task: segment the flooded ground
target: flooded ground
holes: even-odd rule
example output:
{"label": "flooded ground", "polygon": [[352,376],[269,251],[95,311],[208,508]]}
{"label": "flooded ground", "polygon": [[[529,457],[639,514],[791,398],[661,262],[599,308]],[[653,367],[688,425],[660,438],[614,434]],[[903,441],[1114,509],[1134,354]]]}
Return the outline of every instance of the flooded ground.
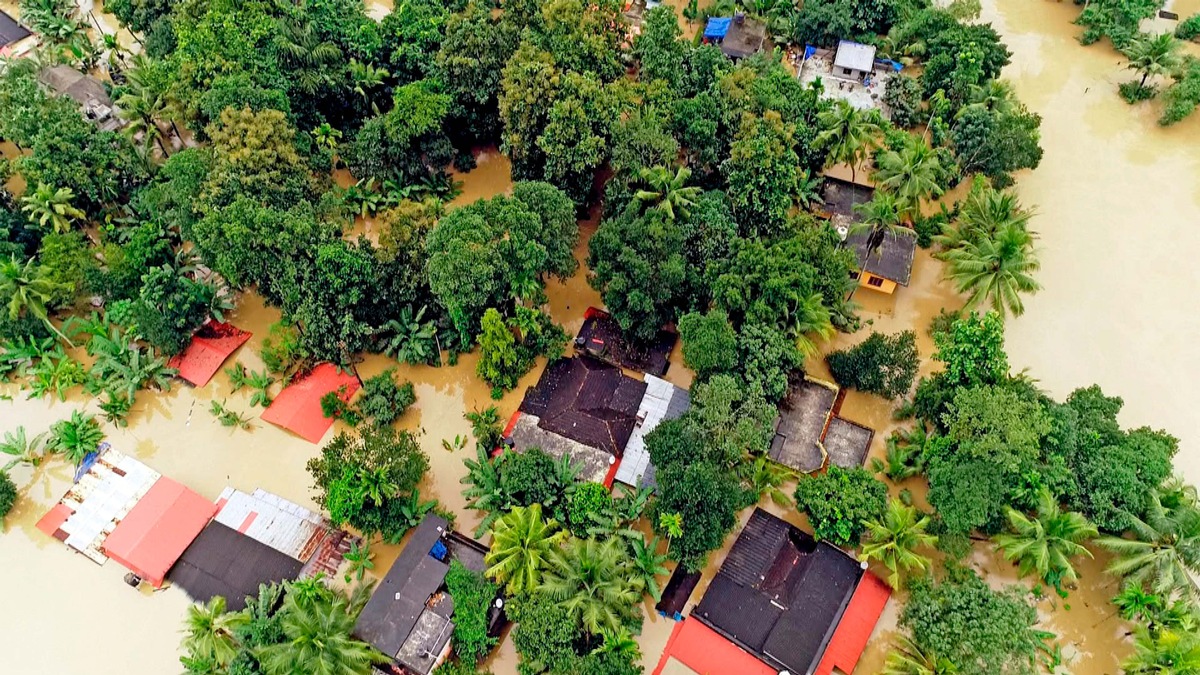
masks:
{"label": "flooded ground", "polygon": [[[995,23],[1015,54],[1006,73],[1030,108],[1043,115],[1044,162],[1037,171],[1017,177],[1023,201],[1037,205],[1045,290],[1028,301],[1028,313],[1009,327],[1009,347],[1015,367],[1028,366],[1056,396],[1095,381],[1126,399],[1125,423],[1166,427],[1184,440],[1178,463],[1194,481],[1200,477],[1200,448],[1187,414],[1200,400],[1200,384],[1188,378],[1200,364],[1188,341],[1200,331],[1200,319],[1188,313],[1188,295],[1200,280],[1193,261],[1200,249],[1200,152],[1200,115],[1166,131],[1157,127],[1155,104],[1131,108],[1116,98],[1116,84],[1128,78],[1121,57],[1105,46],[1082,47],[1075,41],[1074,6],[1035,0],[987,0],[983,18]],[[7,644],[27,647],[5,650],[4,672],[34,674],[86,671],[98,675],[156,675],[178,672],[178,629],[188,600],[178,589],[139,594],[120,582],[124,570],[114,562],[100,568],[36,531],[32,525],[67,489],[71,470],[57,461],[35,471],[16,469],[14,478],[25,490],[0,539],[0,563],[7,574],[2,597],[16,610],[0,615],[0,632]],[[260,487],[312,507],[305,463],[320,448],[262,422],[249,432],[222,428],[206,411],[213,398],[257,417],[245,391],[230,395],[224,375],[199,390],[179,385],[168,395],[141,394],[138,411],[127,430],[106,429],[113,445],[212,498],[228,484],[246,490]],[[478,520],[464,508],[460,483],[468,450],[447,453],[440,440],[469,433],[462,413],[494,403],[474,373],[474,356],[466,355],[455,368],[399,367],[400,374],[416,384],[417,402],[400,423],[418,432],[432,466],[423,492],[457,513],[459,530],[471,531]],[[1081,564],[1082,585],[1067,602],[1042,602],[1044,624],[1060,636],[1074,674],[1113,674],[1127,647],[1119,639],[1125,630],[1108,605],[1115,583],[1102,574],[1104,558]],[[923,357],[933,352],[925,327],[941,308],[961,302],[941,281],[940,265],[922,252],[915,263],[912,284],[890,299],[865,289],[856,295],[870,328],[887,332],[914,329]],[[580,273],[566,282],[549,284],[550,311],[570,332],[578,329],[586,306],[599,304],[598,294],[588,286],[582,264],[596,218],[581,223]],[[35,434],[87,402],[79,394],[65,403],[23,400],[22,393],[8,389],[15,400],[0,403],[0,433],[22,425]],[[464,181],[458,204],[509,191],[508,160],[491,149]],[[252,370],[263,367],[255,351],[278,313],[248,295],[231,319],[255,335],[236,358]],[[841,414],[877,430],[872,454],[881,454],[885,437],[895,428],[887,402],[851,391]],[[647,667],[652,668],[674,626],[647,607],[641,645]],[[892,602],[857,673],[879,673],[900,607]],[[1012,581],[1012,569],[981,548],[972,561],[998,584]],[[513,675],[516,659],[510,641],[505,641],[490,664],[496,675]],[[497,405],[507,417],[541,367]],[[358,367],[365,378],[397,364],[387,358],[371,357]],[[385,573],[399,547],[379,547],[376,572]],[[699,598],[725,553],[718,551],[693,599]],[[687,387],[691,374],[674,366],[667,378]],[[830,348],[849,346],[869,333],[839,337]],[[801,516],[764,505],[800,525]],[[391,3],[372,2],[372,11],[385,13]],[[1164,389],[1175,394],[1167,401],[1153,395]],[[824,374],[823,364],[811,363],[813,374]]]}

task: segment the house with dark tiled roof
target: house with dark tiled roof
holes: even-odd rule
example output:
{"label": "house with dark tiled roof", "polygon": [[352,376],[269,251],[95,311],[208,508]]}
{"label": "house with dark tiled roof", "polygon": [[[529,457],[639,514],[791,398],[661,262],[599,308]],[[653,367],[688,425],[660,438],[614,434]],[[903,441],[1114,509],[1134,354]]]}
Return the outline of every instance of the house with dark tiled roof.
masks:
{"label": "house with dark tiled roof", "polygon": [[607,483],[638,423],[638,412],[647,387],[645,382],[626,376],[620,368],[588,356],[578,356],[570,359],[560,359],[548,365],[537,384],[528,390],[519,408],[519,416],[508,435],[512,446],[519,451],[537,447],[556,457],[567,456],[581,468],[581,479]]}
{"label": "house with dark tiled roof", "polygon": [[890,596],[890,589],[849,554],[824,542],[816,542],[811,535],[760,508],[755,510],[739,535],[700,602],[676,628],[654,674],[685,671],[679,666],[696,673],[736,672],[753,673],[787,672],[798,675],[829,675],[836,668],[845,673],[852,672]]}

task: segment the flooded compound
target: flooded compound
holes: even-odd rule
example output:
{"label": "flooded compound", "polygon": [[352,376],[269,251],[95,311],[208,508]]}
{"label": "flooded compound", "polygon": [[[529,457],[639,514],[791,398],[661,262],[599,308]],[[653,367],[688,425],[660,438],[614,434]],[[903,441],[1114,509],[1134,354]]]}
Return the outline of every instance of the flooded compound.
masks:
{"label": "flooded compound", "polygon": [[[985,0],[982,20],[993,22],[1015,55],[1005,73],[1026,105],[1042,116],[1043,165],[1016,178],[1022,202],[1037,209],[1034,226],[1041,236],[1042,292],[1027,299],[1027,314],[1008,325],[1008,347],[1014,368],[1027,368],[1056,398],[1094,382],[1125,399],[1124,423],[1167,428],[1183,440],[1177,464],[1193,482],[1200,480],[1200,435],[1190,423],[1190,411],[1200,404],[1200,357],[1190,342],[1200,329],[1187,294],[1200,286],[1200,158],[1200,114],[1166,130],[1157,126],[1158,103],[1130,107],[1117,96],[1116,85],[1132,76],[1119,55],[1103,43],[1084,48],[1076,40],[1076,5],[1045,0]],[[60,460],[36,468],[18,467],[12,477],[23,492],[0,537],[0,559],[7,576],[2,596],[11,610],[0,617],[0,634],[5,637],[4,673],[31,675],[84,671],[97,675],[158,675],[179,672],[179,631],[189,599],[178,589],[137,593],[121,582],[124,569],[114,562],[100,568],[34,528],[34,524],[66,491],[73,470]],[[250,491],[258,487],[313,508],[307,462],[321,448],[259,420],[246,391],[230,393],[228,377],[219,373],[209,385],[196,389],[177,381],[167,394],[140,393],[128,429],[105,428],[110,444],[212,499],[228,486]],[[408,366],[374,355],[358,366],[363,378],[397,366],[400,377],[414,382],[417,399],[399,423],[417,433],[432,465],[421,493],[457,514],[457,529],[470,533],[479,519],[465,508],[460,481],[473,446],[447,452],[441,440],[470,434],[462,413],[495,404],[506,418],[541,371],[541,364],[499,403],[474,373],[476,355],[467,354],[453,367]],[[1114,674],[1128,649],[1124,627],[1109,604],[1116,582],[1102,573],[1106,558],[1098,552],[1095,560],[1080,561],[1080,586],[1065,602],[1052,595],[1038,604],[1045,628],[1057,634],[1069,672],[1085,675]],[[934,351],[925,329],[940,310],[962,302],[942,280],[940,263],[920,251],[910,286],[889,297],[863,290],[857,294],[866,330],[838,337],[828,348],[851,346],[874,329],[890,333],[913,329],[923,358]],[[581,222],[580,269],[571,280],[547,284],[550,314],[572,333],[580,327],[586,307],[601,304],[586,278],[587,239],[597,230],[598,212]],[[78,393],[65,402],[24,399],[25,394],[8,385],[0,390],[0,433],[24,426],[32,436],[92,401]],[[480,152],[476,169],[454,177],[463,182],[455,206],[511,190],[509,160],[493,148]],[[254,335],[235,359],[253,371],[264,367],[256,352],[279,313],[250,293],[229,319]],[[884,400],[850,391],[841,414],[876,430],[871,454],[881,454],[887,437],[898,425]],[[891,602],[856,673],[879,673],[898,618],[900,603]],[[675,623],[657,615],[648,601],[640,643],[646,668],[653,668]],[[997,584],[1015,582],[1015,571],[980,544],[971,562]],[[250,432],[222,427],[208,412],[212,400],[255,418]],[[496,675],[514,675],[517,661],[511,640],[505,640],[488,665]],[[699,600],[734,538],[730,536],[724,549],[714,553],[692,601]],[[377,546],[376,577],[385,574],[400,546]],[[689,386],[691,373],[677,364],[666,377],[679,386]],[[766,502],[763,507],[800,525],[803,516]],[[392,2],[371,0],[372,15],[387,13]],[[1186,14],[1200,3],[1180,0],[1174,10]],[[828,377],[822,361],[808,365],[817,377]],[[371,222],[359,221],[355,231],[371,235]],[[338,184],[350,185],[352,177],[338,174]],[[914,480],[905,486],[924,499]]]}

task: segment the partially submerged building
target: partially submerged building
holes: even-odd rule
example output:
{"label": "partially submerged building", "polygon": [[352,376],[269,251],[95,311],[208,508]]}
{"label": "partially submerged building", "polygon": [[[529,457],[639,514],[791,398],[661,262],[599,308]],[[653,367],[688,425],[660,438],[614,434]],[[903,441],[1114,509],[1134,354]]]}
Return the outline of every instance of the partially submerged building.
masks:
{"label": "partially submerged building", "polygon": [[576,350],[623,368],[661,377],[667,372],[671,353],[678,339],[677,333],[664,329],[659,331],[652,342],[644,345],[626,338],[618,323],[608,313],[590,306],[585,313],[585,319],[574,342]]}
{"label": "partially submerged building", "polygon": [[835,667],[844,673],[852,673],[890,596],[890,589],[848,554],[824,542],[816,542],[810,535],[761,509],[754,511],[698,605],[693,609],[687,620],[677,625],[654,673],[728,673],[772,675],[782,672],[814,675],[829,675]]}
{"label": "partially submerged building", "polygon": [[170,569],[213,516],[217,507],[200,495],[142,463],[102,444],[66,494],[37,524],[38,529],[101,565],[112,558],[129,569],[138,578],[160,588]]}
{"label": "partially submerged building", "polygon": [[70,97],[76,101],[85,117],[103,131],[116,131],[124,126],[124,121],[120,118],[111,98],[101,81],[65,65],[57,65],[44,68],[38,74],[39,81],[57,95]]}
{"label": "partially submerged building", "polygon": [[647,388],[646,383],[624,375],[620,368],[586,355],[558,360],[548,365],[536,385],[528,389],[507,436],[511,444],[518,452],[537,447],[557,458],[565,456],[580,467],[580,479],[610,484],[617,466],[638,423],[638,411]]}
{"label": "partially submerged building", "polygon": [[710,44],[716,44],[726,56],[735,61],[749,57],[763,50],[766,34],[766,23],[749,17],[739,11],[733,17],[713,17],[708,19],[703,34],[703,42]]}
{"label": "partially submerged building", "polygon": [[0,54],[7,55],[21,42],[33,34],[10,15],[4,11],[0,11]]}
{"label": "partially submerged building", "polygon": [[452,560],[456,560],[472,571],[483,572],[486,568],[483,558],[488,550],[476,541],[452,531],[444,518],[430,514],[411,533],[405,547],[364,608],[356,623],[355,634],[395,661],[384,670],[395,675],[427,675],[449,655],[453,623],[454,602],[443,584]]}
{"label": "partially submerged building", "polygon": [[805,376],[802,381],[792,384],[782,404],[768,456],[777,463],[803,473],[813,473],[825,467],[827,463],[845,468],[859,467],[864,463],[874,436],[872,429],[840,417],[838,413],[843,396],[835,384]]}
{"label": "partially submerged building", "polygon": [[900,63],[876,58],[876,47],[842,39],[834,50],[807,46],[798,68],[799,79],[808,86],[820,82],[823,97],[830,99],[840,99],[861,110],[877,109],[886,117],[891,113],[883,101],[883,95],[889,82],[902,67]]}
{"label": "partially submerged building", "polygon": [[917,246],[915,233],[904,231],[879,232],[873,235],[870,231],[848,234],[844,244],[855,252],[858,268],[853,274],[858,280],[860,286],[888,294],[893,294],[898,286],[907,286],[910,281]]}
{"label": "partially submerged building", "polygon": [[837,76],[861,82],[870,77],[874,69],[876,49],[875,45],[868,45],[846,40],[841,40],[837,47],[833,63],[833,70]]}
{"label": "partially submerged building", "polygon": [[325,517],[279,496],[259,489],[252,494],[226,487],[216,502],[217,512],[213,520],[190,545],[170,572],[169,580],[183,588],[193,600],[204,602],[218,595],[225,597],[231,610],[236,611],[244,606],[245,597],[256,595],[260,584],[278,583],[322,574],[335,576],[352,543],[361,539],[335,526]]}
{"label": "partially submerged building", "polygon": [[843,245],[854,251],[858,267],[851,275],[858,280],[860,286],[888,294],[894,293],[897,286],[907,286],[910,281],[917,246],[915,232],[905,231],[880,232],[856,231],[856,225],[862,219],[855,207],[871,200],[874,194],[874,188],[826,175],[822,187],[822,204],[817,214],[829,220],[843,239]]}

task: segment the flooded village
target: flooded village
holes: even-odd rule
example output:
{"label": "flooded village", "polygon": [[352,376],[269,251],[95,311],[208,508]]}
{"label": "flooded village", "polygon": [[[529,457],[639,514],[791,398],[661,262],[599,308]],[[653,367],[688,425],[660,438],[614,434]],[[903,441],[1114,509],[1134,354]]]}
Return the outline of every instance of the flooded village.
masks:
{"label": "flooded village", "polygon": [[[1200,284],[1200,115],[1161,129],[1154,109],[1126,105],[1114,92],[1127,75],[1122,56],[1107,44],[1079,45],[1076,5],[1045,0],[984,0],[980,21],[992,23],[1013,54],[1002,75],[1032,112],[1040,115],[1043,158],[1037,170],[1017,172],[1013,188],[1024,204],[1033,206],[1042,291],[1025,298],[1026,312],[1005,322],[1005,344],[1014,372],[1025,369],[1045,392],[1060,400],[1077,388],[1095,383],[1123,401],[1122,426],[1163,428],[1181,440],[1174,464],[1189,482],[1200,482],[1200,434],[1193,412],[1200,403],[1199,315],[1191,309],[1191,294]],[[72,483],[76,467],[58,460],[11,470],[21,493],[0,534],[0,596],[9,610],[0,617],[0,672],[21,675],[84,672],[100,675],[157,675],[180,672],[182,620],[191,601],[180,588],[132,589],[121,581],[125,570],[114,562],[97,566],[36,527]],[[107,443],[214,501],[228,486],[249,493],[259,488],[318,512],[307,463],[322,447],[259,419],[246,390],[235,392],[223,371],[201,388],[176,380],[168,393],[141,394],[125,428],[104,425]],[[478,349],[443,367],[405,365],[383,355],[369,355],[356,368],[363,379],[393,368],[414,386],[415,402],[397,423],[416,434],[430,464],[419,493],[455,514],[455,530],[469,535],[481,521],[463,495],[466,460],[476,457],[472,442],[456,448],[442,442],[471,435],[465,414],[494,404],[507,421],[547,366],[544,358],[499,400],[476,374]],[[1049,591],[1036,602],[1040,628],[1054,633],[1062,651],[1061,673],[1115,675],[1131,651],[1130,626],[1111,605],[1121,581],[1104,572],[1111,554],[1091,545],[1093,556],[1076,561],[1079,581],[1066,600]],[[915,331],[923,376],[939,369],[928,327],[938,314],[965,301],[942,276],[944,263],[918,248],[907,285],[888,295],[862,288],[854,295],[864,327],[819,344],[822,354],[855,345],[871,333]],[[581,223],[574,277],[546,283],[547,313],[574,337],[590,308],[604,307],[601,294],[588,284],[588,243],[600,224],[600,205]],[[95,408],[92,398],[78,390],[65,400],[29,399],[17,385],[0,385],[0,434],[24,427],[36,434],[75,410]],[[225,319],[252,335],[228,362],[258,372],[262,342],[282,314],[253,292],[243,292]],[[474,170],[453,173],[462,189],[446,209],[513,191],[511,161],[494,147],[479,149]],[[888,437],[905,423],[893,419],[893,401],[847,389],[838,415],[873,430],[869,458],[883,458]],[[854,673],[881,673],[898,631],[902,589],[889,602]],[[653,672],[677,625],[645,598],[641,609],[646,618],[637,639],[646,673]],[[1018,581],[1017,571],[983,538],[966,561],[995,588]],[[753,509],[745,509],[723,547],[711,553],[687,610],[701,600]],[[496,675],[516,675],[518,656],[510,637],[481,665]],[[223,427],[208,411],[214,401],[252,416],[249,429]],[[694,376],[676,343],[664,379],[686,389]],[[405,546],[379,543],[370,575],[382,579]],[[799,511],[763,499],[759,506],[798,527],[812,529]],[[919,506],[925,503],[924,481],[917,477],[890,487],[894,495],[907,488]],[[807,358],[804,371],[814,378],[833,379],[821,355]],[[1180,0],[1173,9],[1183,17],[1200,10],[1200,2]],[[370,217],[357,219],[355,234],[377,235]],[[373,17],[391,11],[390,3],[367,2]],[[947,204],[966,196],[966,183],[942,197]],[[346,187],[355,180],[343,170],[334,178]],[[338,420],[323,441],[348,427]],[[1185,49],[1200,57],[1200,43]]]}

